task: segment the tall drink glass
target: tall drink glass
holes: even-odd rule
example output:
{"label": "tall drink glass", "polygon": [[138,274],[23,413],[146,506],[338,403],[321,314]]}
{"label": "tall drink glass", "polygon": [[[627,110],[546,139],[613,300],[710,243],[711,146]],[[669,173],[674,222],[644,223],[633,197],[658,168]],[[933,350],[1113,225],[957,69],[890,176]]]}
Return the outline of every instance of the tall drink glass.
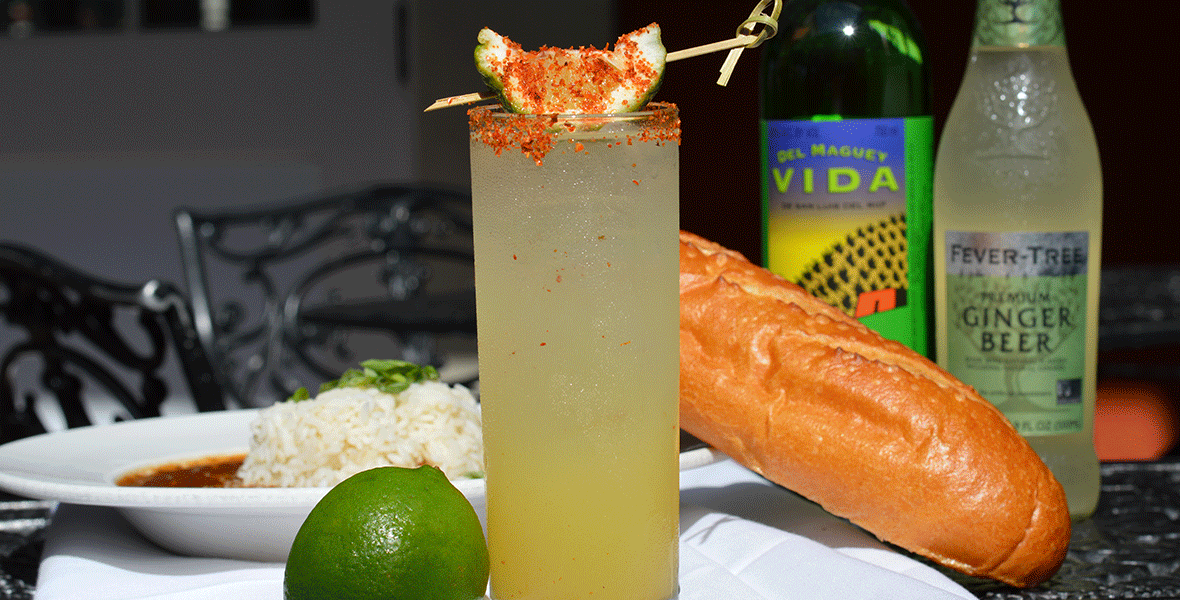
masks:
{"label": "tall drink glass", "polygon": [[487,106],[470,111],[472,183],[481,400],[485,453],[492,598],[501,599],[665,600],[677,595],[678,527],[678,384],[679,370],[678,161],[679,121],[675,106],[653,103],[646,112],[606,116],[509,115]]}

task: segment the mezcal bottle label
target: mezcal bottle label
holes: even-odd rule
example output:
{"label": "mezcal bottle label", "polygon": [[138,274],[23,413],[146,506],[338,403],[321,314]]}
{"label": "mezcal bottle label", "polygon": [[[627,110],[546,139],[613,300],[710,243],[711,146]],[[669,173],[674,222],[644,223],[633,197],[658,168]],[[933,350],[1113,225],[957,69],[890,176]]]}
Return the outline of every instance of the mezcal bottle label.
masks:
{"label": "mezcal bottle label", "polygon": [[948,369],[1003,411],[1024,436],[1057,435],[1080,432],[1083,428],[1082,382],[1084,374],[1087,272],[1090,267],[1088,232],[974,232],[952,231],[946,233],[947,279]]}
{"label": "mezcal bottle label", "polygon": [[930,116],[874,119],[848,119],[832,116],[803,120],[762,120],[763,163],[762,168],[764,264],[772,271],[793,282],[890,339],[896,340],[925,355],[927,348],[927,268],[929,264],[933,124]]}

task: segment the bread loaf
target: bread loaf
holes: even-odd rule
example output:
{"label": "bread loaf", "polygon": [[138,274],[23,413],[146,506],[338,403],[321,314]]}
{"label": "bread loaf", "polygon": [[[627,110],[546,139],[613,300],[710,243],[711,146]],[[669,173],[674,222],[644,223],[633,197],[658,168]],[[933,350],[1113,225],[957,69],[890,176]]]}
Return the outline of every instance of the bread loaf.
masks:
{"label": "bread loaf", "polygon": [[684,231],[680,237],[680,277],[681,427],[755,472],[815,502],[882,539],[964,573],[1027,588],[1051,577],[1062,564],[1070,538],[1070,520],[1063,490],[1046,466],[1000,411],[965,384],[900,343],[886,340],[865,326],[734,252]]}

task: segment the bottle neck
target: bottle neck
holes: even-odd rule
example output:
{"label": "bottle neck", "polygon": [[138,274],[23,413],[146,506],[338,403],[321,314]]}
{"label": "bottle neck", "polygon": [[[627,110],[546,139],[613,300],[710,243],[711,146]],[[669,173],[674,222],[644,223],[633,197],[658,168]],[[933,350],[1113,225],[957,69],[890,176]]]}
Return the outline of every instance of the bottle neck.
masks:
{"label": "bottle neck", "polygon": [[1064,31],[1059,0],[978,0],[973,41],[973,46],[1004,47],[1056,46],[1065,47]]}

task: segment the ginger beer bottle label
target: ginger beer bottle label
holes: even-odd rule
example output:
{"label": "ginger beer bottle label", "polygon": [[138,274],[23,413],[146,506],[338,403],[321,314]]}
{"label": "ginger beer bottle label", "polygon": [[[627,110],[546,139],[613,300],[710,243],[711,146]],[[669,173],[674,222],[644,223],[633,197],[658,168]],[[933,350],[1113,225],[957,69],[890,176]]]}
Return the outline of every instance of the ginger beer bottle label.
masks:
{"label": "ginger beer bottle label", "polygon": [[1002,410],[1024,436],[1058,435],[1082,431],[1084,417],[1082,396],[1086,335],[1086,300],[1089,241],[1087,232],[983,232],[947,231],[946,238],[947,300],[946,315],[948,326],[947,369]]}
{"label": "ginger beer bottle label", "polygon": [[771,270],[891,339],[896,340],[925,355],[927,347],[926,317],[931,211],[932,118],[928,117],[849,119],[817,117],[813,120],[764,120],[762,176],[765,244],[764,264]]}

